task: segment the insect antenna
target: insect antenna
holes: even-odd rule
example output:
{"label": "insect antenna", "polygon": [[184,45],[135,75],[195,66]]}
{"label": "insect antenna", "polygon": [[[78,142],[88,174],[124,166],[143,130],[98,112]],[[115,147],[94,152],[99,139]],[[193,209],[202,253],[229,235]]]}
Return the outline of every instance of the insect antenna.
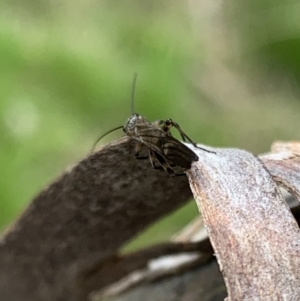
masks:
{"label": "insect antenna", "polygon": [[134,73],[133,84],[132,82],[131,98],[131,115],[134,115],[134,103],[135,89],[137,78],[137,73]]}
{"label": "insect antenna", "polygon": [[99,141],[104,137],[112,132],[116,130],[124,128],[122,127],[124,126],[119,126],[115,128],[111,130],[110,130],[98,138],[94,144],[92,148],[91,152],[95,152],[94,151]]}

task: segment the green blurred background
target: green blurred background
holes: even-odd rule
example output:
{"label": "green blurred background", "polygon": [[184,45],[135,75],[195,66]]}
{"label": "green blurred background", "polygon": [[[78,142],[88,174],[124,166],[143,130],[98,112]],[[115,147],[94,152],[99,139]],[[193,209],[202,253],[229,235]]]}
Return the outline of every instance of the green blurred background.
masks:
{"label": "green blurred background", "polygon": [[[300,107],[299,96],[300,66],[300,5],[297,1],[259,0],[237,1],[181,1],[177,0],[157,1],[103,1],[48,1],[40,0],[32,1],[2,0],[0,6],[0,156],[1,171],[0,192],[0,228],[4,229],[25,207],[33,196],[62,172],[67,167],[79,160],[88,153],[97,137],[112,128],[123,124],[130,114],[130,94],[133,72],[139,73],[136,91],[136,111],[150,120],[172,118],[180,124],[186,133],[196,141],[214,146],[243,148],[255,153],[267,152],[274,140],[299,139],[298,128]],[[163,240],[198,214],[194,202],[184,208],[152,228],[136,242],[136,246]],[[105,138],[103,144],[122,135],[121,130]]]}

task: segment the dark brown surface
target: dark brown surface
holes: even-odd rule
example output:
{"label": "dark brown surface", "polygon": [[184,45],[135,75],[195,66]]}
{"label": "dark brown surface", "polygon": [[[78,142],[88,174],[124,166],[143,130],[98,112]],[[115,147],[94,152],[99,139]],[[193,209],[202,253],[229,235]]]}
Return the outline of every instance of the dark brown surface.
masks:
{"label": "dark brown surface", "polygon": [[82,265],[87,266],[91,257],[91,262],[102,259],[113,253],[126,242],[150,224],[187,202],[192,197],[186,176],[171,178],[162,170],[153,170],[148,160],[137,160],[133,158],[134,144],[125,137],[84,159],[63,175],[36,197],[22,215],[0,240],[0,301],[13,301],[76,300],[76,296],[72,296],[72,282]]}

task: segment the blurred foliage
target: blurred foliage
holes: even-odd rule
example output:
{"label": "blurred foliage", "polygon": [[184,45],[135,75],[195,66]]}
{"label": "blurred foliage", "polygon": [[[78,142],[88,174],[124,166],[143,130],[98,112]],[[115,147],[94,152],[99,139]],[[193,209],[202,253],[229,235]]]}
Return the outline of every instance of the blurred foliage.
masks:
{"label": "blurred foliage", "polygon": [[[174,1],[76,1],[13,1],[3,0],[0,5],[0,161],[2,173],[0,184],[0,226],[3,227],[19,214],[34,195],[69,166],[87,154],[96,138],[111,128],[123,124],[130,114],[130,90],[134,71],[139,73],[136,91],[136,111],[150,120],[172,118],[196,141],[217,146],[240,147],[257,153],[267,151],[275,139],[298,139],[297,125],[300,108],[298,97],[298,82],[300,78],[300,33],[299,4],[291,0],[284,2],[265,0],[243,1],[231,0],[221,5],[207,1],[202,3]],[[135,245],[167,237],[197,213],[195,205],[191,204],[150,230]],[[121,131],[104,138],[108,141],[122,135]]]}
{"label": "blurred foliage", "polygon": [[295,0],[282,1],[274,0],[265,0],[263,1],[255,0],[246,2],[230,1],[227,4],[228,20],[230,20],[230,29],[234,31],[237,35],[241,58],[246,62],[248,67],[262,79],[261,72],[264,73],[263,85],[272,78],[277,81],[277,84],[283,84],[281,88],[286,88],[286,84],[290,84],[299,91],[300,73],[300,3]]}

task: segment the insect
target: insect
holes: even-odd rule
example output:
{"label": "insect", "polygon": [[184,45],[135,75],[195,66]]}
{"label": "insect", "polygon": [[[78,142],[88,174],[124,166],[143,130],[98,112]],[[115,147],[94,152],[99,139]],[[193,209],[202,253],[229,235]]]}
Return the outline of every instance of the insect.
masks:
{"label": "insect", "polygon": [[[149,158],[151,165],[154,169],[163,169],[171,176],[178,176],[185,175],[183,171],[178,172],[174,167],[180,167],[184,171],[190,169],[193,162],[198,160],[198,156],[190,149],[188,147],[172,136],[171,129],[173,126],[178,131],[181,137],[184,142],[188,141],[195,147],[207,152],[214,153],[214,152],[205,149],[197,146],[181,129],[179,125],[171,119],[163,120],[159,120],[151,123],[143,117],[136,113],[134,113],[134,95],[136,79],[137,75],[135,74],[132,87],[131,106],[131,115],[123,126],[116,127],[100,137],[94,145],[94,149],[96,144],[106,135],[118,129],[122,129],[125,134],[136,141],[135,152],[134,154],[137,159],[144,159]],[[140,156],[140,152],[143,145],[147,146],[148,152],[148,156]]]}

